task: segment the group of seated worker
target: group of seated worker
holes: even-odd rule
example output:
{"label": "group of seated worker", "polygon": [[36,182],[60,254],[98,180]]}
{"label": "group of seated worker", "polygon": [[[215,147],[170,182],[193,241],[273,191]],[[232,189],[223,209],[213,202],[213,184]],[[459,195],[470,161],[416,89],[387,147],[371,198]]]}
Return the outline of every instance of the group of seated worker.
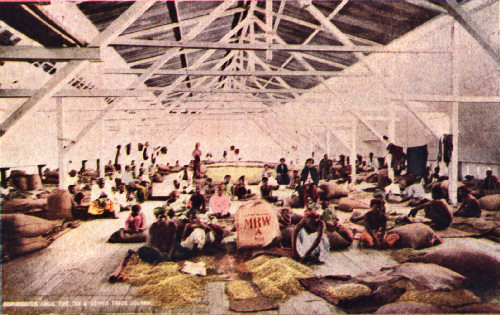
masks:
{"label": "group of seated worker", "polygon": [[218,248],[222,239],[221,229],[213,224],[206,224],[201,221],[195,213],[189,215],[187,220],[172,219],[173,215],[173,211],[169,211],[165,208],[156,208],[154,213],[157,220],[149,227],[147,245],[139,248],[138,253],[140,258],[147,262],[153,263],[163,261],[172,261],[188,259],[199,253],[209,246]]}

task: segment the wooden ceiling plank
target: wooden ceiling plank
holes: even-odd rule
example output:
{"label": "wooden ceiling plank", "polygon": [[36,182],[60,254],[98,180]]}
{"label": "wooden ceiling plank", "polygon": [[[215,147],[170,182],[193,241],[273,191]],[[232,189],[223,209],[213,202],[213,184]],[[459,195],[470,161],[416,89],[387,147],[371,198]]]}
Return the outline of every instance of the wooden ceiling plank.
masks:
{"label": "wooden ceiling plank", "polygon": [[96,61],[100,61],[100,49],[98,48],[77,47],[59,48],[53,48],[34,46],[0,46],[0,60],[5,61],[30,61],[34,60],[59,61],[81,60]]}

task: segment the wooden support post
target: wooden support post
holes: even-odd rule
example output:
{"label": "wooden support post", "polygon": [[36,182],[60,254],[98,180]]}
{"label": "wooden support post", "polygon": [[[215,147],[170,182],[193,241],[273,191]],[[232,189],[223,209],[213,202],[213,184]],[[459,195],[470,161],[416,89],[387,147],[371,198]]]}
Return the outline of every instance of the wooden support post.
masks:
{"label": "wooden support post", "polygon": [[58,158],[59,180],[59,189],[67,189],[66,185],[66,181],[67,175],[65,158],[64,145],[64,120],[63,99],[59,97],[56,98],[57,112],[57,127],[58,149]]}
{"label": "wooden support post", "polygon": [[98,170],[100,178],[101,177],[105,177],[104,168],[104,166],[106,162],[104,158],[105,137],[104,135],[105,131],[104,124],[104,120],[101,119],[99,123],[100,132],[99,135],[99,158],[100,162]]}
{"label": "wooden support post", "polygon": [[[452,142],[453,148],[449,170],[449,198],[453,206],[457,205],[458,173],[458,150],[459,152],[458,143],[459,131],[458,120],[459,102],[452,102],[451,126]],[[458,43],[459,38],[458,35],[458,23],[454,23],[452,37],[453,35],[453,42],[451,59],[452,59],[452,77],[453,97],[459,97],[459,66],[457,61]]]}
{"label": "wooden support post", "polygon": [[356,154],[357,148],[357,124],[358,124],[357,120],[353,120],[352,122],[351,141],[350,160],[351,170],[351,182],[353,185],[356,181],[356,168],[357,152]]}
{"label": "wooden support post", "polygon": [[1,183],[1,187],[4,188],[6,188],[7,184],[7,179],[6,174],[7,170],[11,169],[9,168],[0,168]]}
{"label": "wooden support post", "polygon": [[331,146],[330,148],[331,137],[330,133],[328,129],[325,129],[325,153],[329,155],[329,159],[330,157],[330,152]]}

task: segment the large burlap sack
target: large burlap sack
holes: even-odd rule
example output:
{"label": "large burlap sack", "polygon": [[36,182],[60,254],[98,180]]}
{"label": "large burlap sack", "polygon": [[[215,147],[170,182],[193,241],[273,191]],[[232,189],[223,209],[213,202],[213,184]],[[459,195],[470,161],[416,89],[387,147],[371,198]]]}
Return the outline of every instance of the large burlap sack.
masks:
{"label": "large burlap sack", "polygon": [[480,208],[483,209],[491,211],[500,211],[500,194],[497,194],[493,195],[485,196],[479,199]]}
{"label": "large burlap sack", "polygon": [[49,246],[50,242],[44,237],[38,236],[39,237],[17,239],[15,242],[6,242],[3,247],[2,256],[4,257],[13,258],[25,255],[40,250]]}
{"label": "large burlap sack", "polygon": [[470,284],[477,284],[482,286],[489,285],[494,285],[500,281],[500,259],[486,253],[477,250],[458,248],[439,248],[419,257],[409,258],[413,261],[436,264],[452,270],[465,276]]}
{"label": "large burlap sack", "polygon": [[439,307],[429,304],[410,302],[396,302],[394,303],[386,304],[378,309],[375,313],[378,314],[425,314],[448,313],[453,313],[452,309]]}
{"label": "large burlap sack", "polygon": [[470,291],[465,289],[461,289],[449,291],[433,291],[419,290],[411,289],[406,291],[399,299],[399,301],[429,303],[433,305],[452,307],[456,307],[468,304],[477,303],[481,302],[480,298]]}
{"label": "large burlap sack", "polygon": [[370,209],[369,205],[360,201],[348,199],[346,198],[342,198],[338,201],[338,205],[334,207],[336,208],[334,209],[339,210],[346,212],[352,212],[354,208],[355,209]]}
{"label": "large burlap sack", "polygon": [[47,199],[24,199],[16,198],[9,200],[5,201],[1,206],[2,213],[24,213],[34,209],[47,209]]}
{"label": "large burlap sack", "polygon": [[330,246],[330,250],[333,250],[344,249],[348,247],[353,243],[349,240],[340,235],[338,232],[334,231],[332,232],[326,232],[329,242]]}
{"label": "large burlap sack", "polygon": [[292,195],[284,199],[284,203],[283,206],[289,208],[301,208],[302,206],[300,201],[300,197],[296,195]]}
{"label": "large burlap sack", "polygon": [[488,314],[486,313],[495,314],[500,314],[500,305],[496,304],[484,303],[479,303],[477,304],[472,304],[463,306],[455,309],[456,313],[483,314]]}
{"label": "large burlap sack", "polygon": [[26,177],[28,190],[39,190],[43,189],[43,186],[39,175],[37,174],[32,174],[24,176]]}
{"label": "large burlap sack", "polygon": [[156,183],[162,183],[163,181],[163,176],[161,174],[157,173],[155,173],[152,178],[152,181]]}
{"label": "large burlap sack", "polygon": [[425,248],[442,243],[440,239],[430,227],[421,223],[416,223],[414,224],[405,225],[395,228],[388,232],[388,234],[397,234],[399,238],[394,245],[395,248],[412,248],[414,249]]}
{"label": "large burlap sack", "polygon": [[278,220],[276,213],[276,211],[271,204],[261,200],[256,200],[254,201],[249,201],[238,208],[235,215],[235,227],[237,231],[237,235],[236,244],[238,249],[247,248],[262,248],[270,244],[276,238],[280,235]]}
{"label": "large burlap sack", "polygon": [[22,214],[3,214],[2,217],[2,235],[3,239],[9,240],[23,238],[30,238],[40,236],[51,232],[62,223],[58,221],[50,221],[36,217]]}
{"label": "large burlap sack", "polygon": [[330,200],[336,198],[347,197],[349,192],[341,186],[335,183],[331,182],[327,182],[319,185],[319,189],[320,189],[319,195],[321,200]]}
{"label": "large burlap sack", "polygon": [[51,220],[56,219],[72,219],[72,209],[71,194],[66,190],[57,189],[52,192],[47,199],[47,211],[46,218]]}
{"label": "large burlap sack", "polygon": [[147,237],[146,233],[142,232],[143,233],[127,233],[125,232],[121,229],[113,233],[108,240],[109,243],[139,243],[146,242],[147,238]]}
{"label": "large burlap sack", "polygon": [[22,191],[27,191],[28,189],[28,185],[27,180],[25,176],[18,176],[14,177],[11,177],[11,179],[13,186]]}

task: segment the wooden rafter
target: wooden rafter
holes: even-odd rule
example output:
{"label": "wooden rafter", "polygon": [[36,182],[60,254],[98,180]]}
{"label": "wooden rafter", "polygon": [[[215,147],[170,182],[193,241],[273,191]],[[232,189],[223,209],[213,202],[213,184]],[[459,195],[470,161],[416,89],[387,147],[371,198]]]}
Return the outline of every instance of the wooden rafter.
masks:
{"label": "wooden rafter", "polygon": [[[85,61],[70,61],[65,67],[57,71],[42,88],[39,89],[36,94],[26,101],[9,116],[5,121],[0,124],[0,137],[27,112],[36,105],[46,101],[56,93],[70,78],[83,69],[87,62]],[[92,46],[106,46],[120,34],[150,7],[154,4],[151,2],[137,2],[130,7],[120,16],[113,22],[91,42]]]}
{"label": "wooden rafter", "polygon": [[[315,5],[308,1],[300,2],[304,7],[312,16],[316,18],[325,29],[336,37],[343,45],[350,46],[354,46],[353,42],[341,31],[326,17],[324,15]],[[355,52],[353,53],[360,63],[372,73],[374,78],[387,90],[389,94],[396,94],[386,80],[377,72],[366,62],[365,57],[362,53]],[[412,108],[408,102],[403,101],[399,102],[436,138],[439,136],[429,127],[428,123],[421,118]]]}
{"label": "wooden rafter", "polygon": [[451,16],[469,33],[492,58],[496,63],[498,67],[500,64],[500,51],[497,43],[495,44],[490,42],[484,31],[464,9],[454,0],[444,0],[441,5],[446,9]]}
{"label": "wooden rafter", "polygon": [[58,61],[81,60],[96,61],[100,61],[100,48],[89,48],[87,47],[83,48],[79,47],[57,48],[51,48],[35,46],[0,46],[0,60],[5,61],[30,61],[35,60]]}

